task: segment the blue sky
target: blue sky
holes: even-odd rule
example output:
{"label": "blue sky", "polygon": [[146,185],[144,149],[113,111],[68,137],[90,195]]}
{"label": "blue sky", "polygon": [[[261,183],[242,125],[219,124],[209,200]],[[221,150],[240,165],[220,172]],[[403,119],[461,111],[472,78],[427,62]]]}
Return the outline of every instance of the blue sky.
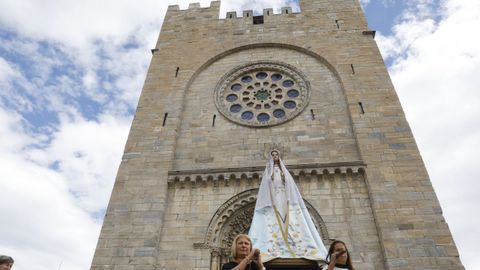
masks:
{"label": "blue sky", "polygon": [[[151,56],[150,49],[154,47],[166,9],[169,4],[180,4],[180,8],[187,8],[190,1],[172,1],[64,0],[58,1],[0,0],[0,149],[0,190],[4,191],[0,197],[1,231],[0,252],[15,256],[17,270],[36,269],[88,269],[93,254],[110,193]],[[480,241],[480,217],[471,214],[480,204],[480,197],[476,194],[480,187],[475,170],[480,164],[480,107],[480,35],[475,35],[480,21],[480,2],[476,0],[361,0],[370,28],[377,31],[377,41],[413,131],[466,269],[480,269],[480,262],[474,246]],[[222,15],[231,10],[253,9],[258,13],[263,8],[272,7],[276,10],[289,5],[298,11],[297,1],[275,0],[250,1],[232,0],[222,2]],[[208,6],[210,1],[201,1],[201,6]]]}

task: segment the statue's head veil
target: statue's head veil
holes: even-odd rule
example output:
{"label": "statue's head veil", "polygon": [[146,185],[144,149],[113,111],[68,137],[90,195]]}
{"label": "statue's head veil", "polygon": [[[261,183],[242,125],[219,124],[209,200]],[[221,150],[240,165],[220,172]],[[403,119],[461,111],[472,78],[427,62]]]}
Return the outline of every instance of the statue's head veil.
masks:
{"label": "statue's head veil", "polygon": [[259,210],[265,207],[272,206],[272,202],[270,189],[272,180],[272,173],[274,169],[274,161],[272,156],[272,152],[277,152],[279,157],[279,164],[281,169],[284,174],[286,194],[286,198],[290,205],[299,204],[301,208],[305,208],[305,205],[303,201],[300,193],[291,175],[285,166],[280,156],[280,151],[276,150],[270,151],[266,167],[263,173],[256,204],[255,210]]}

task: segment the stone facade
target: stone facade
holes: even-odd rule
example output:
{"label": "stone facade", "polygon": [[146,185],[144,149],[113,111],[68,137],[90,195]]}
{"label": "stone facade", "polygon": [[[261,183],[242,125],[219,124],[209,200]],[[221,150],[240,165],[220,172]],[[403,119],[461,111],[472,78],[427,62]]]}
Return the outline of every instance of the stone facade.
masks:
{"label": "stone facade", "polygon": [[[284,160],[296,181],[326,246],[334,239],[344,240],[349,246],[356,269],[464,269],[415,142],[384,64],[357,0],[303,0],[300,13],[292,13],[291,8],[283,8],[281,14],[274,14],[271,9],[264,10],[263,16],[254,16],[252,11],[243,11],[243,18],[229,12],[226,19],[218,19],[220,2],[212,2],[210,7],[202,8],[197,4],[191,4],[188,10],[179,10],[178,6],[169,6],[143,89],[114,187],[92,265],[91,270],[218,269],[227,259],[229,246],[234,235],[248,230],[267,151],[275,148],[281,150]],[[273,63],[290,67],[305,78],[309,103],[298,113],[276,125],[252,126],[242,124],[224,116],[228,108],[221,112],[214,100],[223,78],[240,66]],[[265,112],[274,118],[273,113],[265,106],[253,113]]]}

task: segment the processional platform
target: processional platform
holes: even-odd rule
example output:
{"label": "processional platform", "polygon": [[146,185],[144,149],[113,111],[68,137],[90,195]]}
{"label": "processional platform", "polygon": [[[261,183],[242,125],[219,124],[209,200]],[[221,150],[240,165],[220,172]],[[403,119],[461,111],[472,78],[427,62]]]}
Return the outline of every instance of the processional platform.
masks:
{"label": "processional platform", "polygon": [[280,258],[264,263],[264,264],[267,270],[302,270],[320,270],[320,268],[318,264],[318,262],[301,258]]}

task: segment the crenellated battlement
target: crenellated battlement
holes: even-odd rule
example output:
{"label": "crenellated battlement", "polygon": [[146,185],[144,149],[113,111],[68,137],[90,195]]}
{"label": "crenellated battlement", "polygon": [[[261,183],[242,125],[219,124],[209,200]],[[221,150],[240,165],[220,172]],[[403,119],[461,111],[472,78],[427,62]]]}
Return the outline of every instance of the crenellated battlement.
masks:
{"label": "crenellated battlement", "polygon": [[168,8],[167,12],[174,11],[179,11],[183,12],[187,11],[200,10],[215,9],[219,9],[221,1],[211,1],[210,5],[211,6],[202,8],[198,2],[192,3],[190,3],[188,9],[180,9],[179,5],[169,5]]}
{"label": "crenellated battlement", "polygon": [[310,35],[314,33],[348,32],[353,33],[369,31],[359,3],[352,4],[350,0],[300,0],[299,7],[283,7],[279,9],[266,8],[261,11],[255,11],[251,9],[247,9],[240,12],[236,11],[229,11],[225,13],[225,17],[221,16],[221,1],[211,1],[209,7],[203,7],[198,3],[190,3],[187,9],[181,9],[179,5],[173,5],[169,6],[163,23],[160,37],[155,48],[160,50],[162,46],[169,47],[174,41],[178,43],[183,42],[187,44],[193,44],[200,40],[200,36],[221,37],[227,40],[234,40],[230,37],[235,36],[236,42],[243,41],[251,42],[255,40],[259,41],[256,37],[261,31],[269,35],[261,35],[263,41],[268,40],[278,42],[282,39],[288,43],[292,35]]}
{"label": "crenellated battlement", "polygon": [[[263,17],[264,16],[274,16],[285,15],[300,14],[300,12],[298,13],[293,13],[292,8],[293,7],[282,7],[280,13],[274,13],[274,12],[273,8],[267,8],[263,9]],[[226,13],[226,15],[225,19],[234,19],[241,18],[246,19],[255,17],[262,16],[262,15],[253,15],[253,10],[244,10],[243,12],[243,16],[239,17],[236,11],[230,11]]]}
{"label": "crenellated battlement", "polygon": [[[179,5],[169,5],[167,12],[170,13],[177,13],[177,15],[184,14],[190,16],[194,16],[196,12],[200,15],[206,12],[217,12],[217,15],[220,15],[220,5],[221,1],[212,1],[209,7],[201,7],[199,3],[190,3],[188,9],[180,9]],[[273,8],[267,8],[263,9],[263,15],[254,15],[253,10],[244,10],[241,17],[236,11],[228,11],[224,19],[226,20],[235,19],[249,19],[253,20],[254,17],[265,16],[272,16],[285,15],[300,14],[293,12],[292,7],[282,7],[280,13],[275,13]]]}
{"label": "crenellated battlement", "polygon": [[310,0],[300,0],[300,11],[296,11],[291,7],[282,7],[280,11],[276,11],[272,8],[264,8],[262,13],[257,13],[252,10],[244,10],[240,12],[234,11],[228,11],[223,18],[220,13],[220,7],[221,1],[212,1],[208,7],[201,7],[199,3],[190,3],[187,9],[180,9],[179,5],[173,5],[169,6],[164,22],[164,29],[166,32],[171,31],[180,31],[185,28],[197,29],[215,23],[224,24],[225,27],[237,27],[251,25],[260,25],[264,24],[270,27],[277,27],[280,25],[290,25],[294,23],[298,26],[303,25],[307,27],[317,29],[314,31],[334,31],[369,30],[361,9],[360,3],[345,5],[343,1],[331,0],[324,0],[320,1]]}

